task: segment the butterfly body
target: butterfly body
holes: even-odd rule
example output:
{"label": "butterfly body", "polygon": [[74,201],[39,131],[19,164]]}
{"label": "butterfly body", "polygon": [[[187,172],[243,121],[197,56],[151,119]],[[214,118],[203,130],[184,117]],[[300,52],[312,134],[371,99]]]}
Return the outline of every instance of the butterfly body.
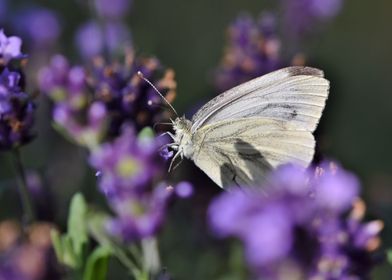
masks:
{"label": "butterfly body", "polygon": [[206,104],[189,121],[184,117],[179,117],[172,122],[175,133],[172,137],[175,142],[170,145],[176,152],[172,162],[178,157],[191,159],[201,169],[216,183],[223,188],[233,185],[258,185],[263,181],[267,172],[271,169],[286,163],[293,163],[307,167],[313,158],[315,142],[312,133],[315,129],[321,116],[329,90],[329,83],[323,76],[323,71],[308,67],[288,67],[255,79],[238,86],[219,95]]}
{"label": "butterfly body", "polygon": [[184,117],[179,117],[174,120],[173,125],[173,130],[175,131],[174,140],[174,141],[177,146],[178,151],[181,158],[185,157],[189,159],[192,159],[194,152],[194,146],[192,141],[192,137],[191,130],[192,122]]}

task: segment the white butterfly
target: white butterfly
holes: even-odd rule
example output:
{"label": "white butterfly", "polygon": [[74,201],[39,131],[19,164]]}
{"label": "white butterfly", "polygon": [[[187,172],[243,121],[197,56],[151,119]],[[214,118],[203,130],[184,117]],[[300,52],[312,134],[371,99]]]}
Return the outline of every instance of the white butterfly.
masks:
{"label": "white butterfly", "polygon": [[312,160],[314,153],[315,141],[312,133],[315,129],[322,114],[329,91],[329,81],[325,79],[322,71],[314,68],[306,67],[289,67],[268,74],[235,87],[217,96],[206,104],[189,121],[184,117],[179,117],[172,121],[175,135],[170,134],[175,142],[168,145],[177,151],[172,161],[179,157],[189,158],[217,184],[224,188],[231,185],[257,185],[262,182],[267,172],[271,169],[285,163],[294,163],[307,167]]}

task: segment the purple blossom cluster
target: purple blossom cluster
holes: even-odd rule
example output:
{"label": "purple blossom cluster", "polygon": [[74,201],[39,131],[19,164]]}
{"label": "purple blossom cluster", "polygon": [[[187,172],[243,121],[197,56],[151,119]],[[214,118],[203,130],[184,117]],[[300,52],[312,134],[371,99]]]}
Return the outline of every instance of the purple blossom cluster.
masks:
{"label": "purple blossom cluster", "polygon": [[75,36],[75,44],[83,58],[91,58],[104,53],[114,55],[122,51],[123,47],[131,44],[132,40],[131,33],[128,28],[123,19],[130,9],[132,0],[93,0],[93,9],[94,9],[99,18],[85,22],[79,28]]}
{"label": "purple blossom cluster", "polygon": [[[101,190],[106,196],[112,208],[116,215],[108,224],[108,229],[110,233],[120,237],[125,241],[132,241],[147,237],[153,236],[161,225],[165,216],[167,204],[175,189],[169,186],[162,181],[162,173],[165,167],[163,158],[159,156],[158,149],[164,144],[158,138],[137,136],[134,129],[130,127],[124,127],[121,135],[112,142],[103,144],[92,152],[90,159],[90,164],[99,171],[99,185]],[[190,194],[190,185],[184,182],[178,185],[179,192],[179,196],[186,196]]]}
{"label": "purple blossom cluster", "polygon": [[375,263],[374,251],[380,246],[379,234],[383,226],[381,221],[362,222],[366,206],[358,199],[359,183],[356,177],[352,174],[332,164],[316,169],[314,175],[294,166],[285,166],[272,173],[267,182],[263,192],[258,189],[236,189],[223,194],[214,201],[210,207],[209,214],[210,223],[215,233],[221,237],[233,236],[239,238],[244,244],[247,262],[258,279],[365,279]]}
{"label": "purple blossom cluster", "polygon": [[25,56],[21,52],[22,41],[19,37],[13,36],[7,37],[2,29],[0,32],[0,150],[6,150],[16,147],[28,142],[32,137],[31,129],[34,118],[35,106],[30,96],[24,90],[24,79],[22,69],[22,61]]}
{"label": "purple blossom cluster", "polygon": [[19,11],[13,19],[13,27],[17,32],[23,36],[24,40],[28,41],[29,45],[39,51],[46,50],[55,44],[61,33],[61,27],[59,19],[57,14],[53,11],[47,8],[42,7],[38,6],[33,6]]}
{"label": "purple blossom cluster", "polygon": [[156,58],[135,58],[131,50],[126,53],[123,63],[116,62],[107,63],[101,58],[94,59],[88,67],[76,66],[71,67],[68,61],[62,56],[58,55],[54,57],[49,65],[40,71],[40,87],[51,99],[55,104],[53,113],[55,124],[64,129],[70,138],[83,145],[93,147],[100,143],[117,137],[125,123],[131,124],[138,130],[146,126],[151,126],[155,123],[170,116],[167,111],[162,110],[163,102],[150,86],[143,81],[137,74],[139,70],[158,87],[169,101],[174,100],[175,96],[176,83],[174,79],[174,72],[170,70],[165,70],[159,79],[162,67]]}
{"label": "purple blossom cluster", "polygon": [[131,44],[131,34],[126,25],[118,21],[111,21],[102,23],[95,20],[90,20],[90,21],[83,23],[78,30],[75,36],[75,44],[80,53],[83,58],[90,59],[103,53],[114,54],[114,55],[121,52],[123,46]]}
{"label": "purple blossom cluster", "polygon": [[218,90],[223,91],[254,78],[278,69],[286,65],[280,54],[281,41],[277,34],[275,17],[271,14],[262,14],[256,22],[250,15],[243,15],[237,18],[230,26],[228,30],[228,41],[223,59],[220,66],[217,70],[215,83]]}
{"label": "purple blossom cluster", "polygon": [[287,30],[291,32],[291,35],[297,36],[298,35],[302,35],[307,32],[314,30],[315,24],[320,22],[324,22],[331,19],[337,15],[342,8],[343,4],[343,0],[281,0],[284,12],[285,20],[286,20]]}

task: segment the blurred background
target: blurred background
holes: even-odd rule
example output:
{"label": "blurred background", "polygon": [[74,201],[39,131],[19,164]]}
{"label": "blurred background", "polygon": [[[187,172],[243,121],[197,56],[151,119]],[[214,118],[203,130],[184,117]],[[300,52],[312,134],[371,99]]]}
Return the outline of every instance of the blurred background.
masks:
{"label": "blurred background", "polygon": [[[37,75],[39,69],[49,62],[52,55],[58,53],[64,54],[75,64],[81,64],[100,50],[102,44],[123,40],[131,43],[137,55],[155,56],[163,66],[174,70],[177,83],[177,95],[173,105],[179,113],[191,116],[199,106],[218,94],[222,87],[216,83],[230,41],[228,29],[238,17],[247,15],[257,20],[261,14],[270,13],[277,27],[273,34],[279,39],[279,55],[282,65],[303,64],[320,68],[331,82],[330,96],[317,133],[320,154],[324,158],[336,160],[360,177],[363,187],[362,191],[371,218],[383,219],[386,226],[383,232],[384,248],[392,247],[392,149],[390,145],[392,141],[392,90],[391,77],[392,53],[391,18],[392,2],[388,0],[370,1],[343,0],[332,16],[303,23],[302,27],[288,24],[287,4],[276,1],[261,0],[257,1],[211,0],[188,1],[178,0],[155,1],[149,0],[134,0],[122,5],[122,12],[116,11],[110,3],[101,10],[94,8],[94,1],[80,0],[62,1],[0,0],[0,26],[8,34],[23,38],[23,51],[29,55],[26,77],[28,92],[38,94]],[[203,173],[195,168],[191,162],[186,161],[170,175],[176,180],[192,178],[196,194],[188,201],[178,202],[172,205],[167,221],[161,233],[163,263],[177,279],[215,279],[222,271],[235,270],[241,255],[227,259],[227,247],[211,237],[205,223],[205,210],[211,198],[221,191]],[[94,172],[86,164],[87,152],[66,140],[52,128],[50,101],[42,94],[37,96],[38,112],[35,127],[36,139],[21,149],[23,162],[33,175],[38,173],[49,194],[41,201],[43,212],[42,218],[55,223],[64,229],[69,201],[73,193],[81,189],[89,202],[105,207],[105,200],[96,188]],[[19,218],[20,210],[16,203],[17,195],[7,182],[13,179],[9,153],[0,153],[2,187],[0,191],[1,219]],[[384,266],[375,270],[374,279],[391,279],[392,269]],[[102,31],[105,20],[113,25],[113,31]],[[224,279],[242,279],[236,276]],[[111,12],[118,18],[113,20]]]}

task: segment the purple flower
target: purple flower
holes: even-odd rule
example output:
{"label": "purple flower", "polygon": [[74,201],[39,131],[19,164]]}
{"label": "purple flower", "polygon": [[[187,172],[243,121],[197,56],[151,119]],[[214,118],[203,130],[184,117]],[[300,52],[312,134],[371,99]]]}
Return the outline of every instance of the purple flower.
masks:
{"label": "purple flower", "polygon": [[[272,173],[265,183],[264,192],[257,189],[236,189],[219,196],[211,205],[209,211],[209,221],[215,234],[222,237],[233,236],[238,238],[243,242],[247,261],[257,279],[285,279],[294,275],[300,279],[318,278],[323,279],[359,279],[366,278],[375,263],[373,252],[380,246],[379,234],[383,226],[382,222],[376,221],[366,223],[362,222],[364,214],[364,204],[356,198],[359,191],[358,181],[353,175],[334,165],[323,165],[315,171],[316,176],[294,166],[285,166]],[[351,208],[351,214],[347,213]]]}
{"label": "purple flower", "polygon": [[287,27],[292,36],[304,35],[303,34],[314,29],[316,23],[325,21],[332,18],[337,15],[340,11],[343,5],[343,0],[282,0],[286,23]]}
{"label": "purple flower", "polygon": [[13,36],[8,37],[5,35],[3,30],[0,30],[0,65],[2,65],[6,64],[12,59],[19,58],[23,55],[21,51],[22,41],[19,37]]}
{"label": "purple flower", "polygon": [[0,23],[4,23],[5,19],[6,15],[7,17],[8,7],[8,0],[0,0]]}
{"label": "purple flower", "polygon": [[183,198],[187,198],[191,196],[192,196],[193,192],[193,187],[189,182],[183,181],[185,182],[181,182],[178,184],[177,185],[175,189],[175,192],[177,196]]}
{"label": "purple flower", "polygon": [[95,21],[89,21],[82,25],[77,32],[75,38],[75,44],[80,53],[83,57],[88,59],[99,55],[107,51],[110,54],[116,54],[116,52],[122,52],[125,47],[129,46],[131,40],[130,36],[130,32],[126,26],[120,22],[107,22],[99,23]]}
{"label": "purple flower", "polygon": [[34,46],[39,47],[45,47],[55,44],[60,34],[61,30],[60,24],[56,13],[51,10],[45,8],[35,7],[33,8],[24,10],[20,14],[16,16],[15,25],[19,32],[31,41]]}
{"label": "purple flower", "polygon": [[244,82],[272,71],[280,68],[285,65],[280,56],[280,48],[281,42],[277,35],[274,16],[270,14],[263,14],[256,23],[249,15],[243,15],[237,18],[230,26],[228,31],[228,42],[222,62],[216,73],[216,87],[219,91],[223,91]]}
{"label": "purple flower", "polygon": [[153,192],[146,193],[127,195],[111,199],[111,205],[118,217],[111,219],[107,225],[109,233],[121,237],[124,241],[128,242],[148,237],[154,236],[164,221],[168,201],[172,195],[172,191],[162,184],[154,188]]}
{"label": "purple flower", "polygon": [[317,180],[318,188],[315,190],[316,194],[317,203],[321,206],[333,211],[342,212],[348,210],[352,206],[353,198],[359,196],[359,182],[357,178],[352,174],[346,172],[342,172],[341,168],[332,169],[328,169],[324,167],[325,172],[330,174],[324,174]]}
{"label": "purple flower", "polygon": [[101,53],[104,47],[104,39],[102,35],[102,32],[100,28],[98,23],[91,21],[82,25],[77,32],[75,39],[75,43],[79,51],[83,57],[92,57],[97,55]]}
{"label": "purple flower", "polygon": [[63,128],[66,129],[66,133],[74,140],[79,144],[85,146],[92,148],[96,147],[100,142],[103,137],[104,131],[106,127],[106,108],[102,103],[97,101],[91,104],[86,113],[86,119],[82,124],[78,122],[75,118],[75,113],[78,110],[74,110],[70,107],[65,105],[59,105],[55,107],[53,114],[53,118],[57,125],[59,125]]}
{"label": "purple flower", "polygon": [[23,91],[21,74],[18,72],[11,71],[7,68],[3,68],[0,73],[0,150],[6,150],[27,143],[32,139],[31,129],[33,124],[34,118],[35,106],[28,94]]}
{"label": "purple flower", "polygon": [[91,165],[101,172],[99,183],[101,189],[108,197],[120,196],[124,193],[137,192],[142,188],[148,188],[152,183],[161,173],[159,158],[157,150],[158,150],[160,143],[153,139],[146,141],[142,141],[136,137],[134,130],[129,127],[125,127],[122,134],[111,143],[106,143],[93,150],[90,160]]}
{"label": "purple flower", "polygon": [[136,136],[134,130],[130,127],[124,127],[122,134],[113,141],[101,145],[92,151],[90,162],[93,167],[99,171],[98,182],[100,189],[105,195],[115,215],[108,223],[107,226],[108,232],[126,242],[138,240],[155,235],[162,224],[166,213],[166,208],[170,198],[174,194],[178,194],[179,197],[189,197],[192,192],[192,186],[183,181],[173,188],[162,181],[162,171],[166,169],[164,162],[159,155],[158,149],[163,144],[160,138],[153,138]]}
{"label": "purple flower", "polygon": [[[115,61],[109,64],[101,58],[96,58],[93,63],[85,67],[77,66],[71,67],[65,58],[58,55],[54,57],[49,65],[40,71],[39,75],[40,87],[54,102],[54,120],[73,140],[82,145],[89,146],[94,146],[104,141],[108,141],[120,135],[121,128],[127,123],[133,125],[138,131],[147,126],[151,126],[155,123],[170,117],[169,113],[162,109],[164,101],[156,94],[152,88],[136,74],[139,70],[160,89],[169,101],[174,100],[176,84],[173,71],[167,70],[161,78],[157,79],[161,68],[158,61],[154,58],[134,58],[132,51],[126,53],[126,57],[123,63]],[[103,104],[98,106],[93,104]]]}
{"label": "purple flower", "polygon": [[287,208],[280,205],[270,205],[266,207],[257,215],[252,216],[248,222],[252,224],[252,228],[247,233],[243,232],[241,235],[244,241],[246,250],[246,256],[250,265],[254,267],[262,267],[286,257],[290,251],[293,244],[292,222]]}
{"label": "purple flower", "polygon": [[94,2],[98,15],[104,18],[115,19],[121,18],[129,12],[129,9],[132,1],[130,0],[95,0]]}

